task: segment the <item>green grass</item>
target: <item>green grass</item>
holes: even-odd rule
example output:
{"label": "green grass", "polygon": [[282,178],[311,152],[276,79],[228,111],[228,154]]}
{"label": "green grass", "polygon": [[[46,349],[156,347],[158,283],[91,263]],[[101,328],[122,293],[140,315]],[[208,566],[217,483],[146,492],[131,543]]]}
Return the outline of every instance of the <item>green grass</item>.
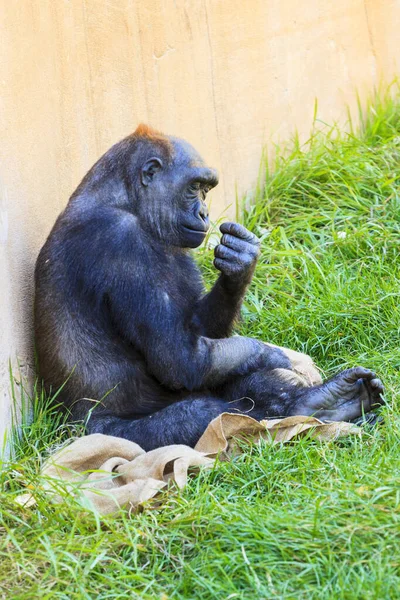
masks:
{"label": "green grass", "polygon": [[[400,388],[399,311],[400,277],[400,95],[387,95],[369,105],[359,130],[344,133],[335,128],[313,133],[306,146],[296,141],[278,152],[277,163],[264,169],[265,180],[251,209],[245,215],[245,223],[262,237],[262,254],[253,284],[246,299],[241,332],[310,353],[327,374],[359,363],[376,369],[386,383],[387,395],[383,426],[359,438],[328,444],[304,439],[292,445],[251,447],[231,464],[219,463],[213,471],[200,473],[183,492],[165,495],[163,506],[129,516],[123,513],[100,521],[69,499],[65,505],[55,507],[37,490],[38,506],[29,510],[18,507],[13,500],[24,485],[35,485],[40,464],[49,452],[72,432],[38,399],[34,425],[23,427],[15,457],[1,472],[0,537],[0,586],[5,598],[52,598],[239,599],[266,598],[371,599],[400,598],[400,418],[398,394]],[[213,279],[210,251],[198,254],[209,282]]]}

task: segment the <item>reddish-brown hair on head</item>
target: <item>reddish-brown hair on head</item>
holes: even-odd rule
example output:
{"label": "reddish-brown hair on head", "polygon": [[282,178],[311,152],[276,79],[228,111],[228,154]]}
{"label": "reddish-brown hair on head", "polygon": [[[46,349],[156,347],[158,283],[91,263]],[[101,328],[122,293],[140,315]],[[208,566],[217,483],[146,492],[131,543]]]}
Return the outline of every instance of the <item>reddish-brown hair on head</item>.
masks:
{"label": "reddish-brown hair on head", "polygon": [[157,138],[161,137],[165,138],[164,134],[148,125],[143,123],[140,123],[134,132],[133,135],[138,137]]}
{"label": "reddish-brown hair on head", "polygon": [[146,140],[162,147],[167,153],[170,158],[172,151],[172,145],[168,137],[161,132],[145,124],[141,123],[133,133],[132,136],[135,140],[140,138]]}

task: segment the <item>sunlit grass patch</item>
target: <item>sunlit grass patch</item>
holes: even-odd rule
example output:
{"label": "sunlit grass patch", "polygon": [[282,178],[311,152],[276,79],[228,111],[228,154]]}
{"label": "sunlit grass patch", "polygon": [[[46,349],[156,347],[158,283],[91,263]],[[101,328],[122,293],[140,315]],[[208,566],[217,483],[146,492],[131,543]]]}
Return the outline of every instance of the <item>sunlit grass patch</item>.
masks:
{"label": "sunlit grass patch", "polygon": [[[26,510],[15,504],[14,497],[25,487],[36,489],[40,465],[47,454],[81,431],[71,427],[38,396],[35,405],[35,425],[22,427],[15,455],[1,473],[0,518],[0,586],[5,598],[121,598],[176,599],[278,598],[359,599],[398,598],[400,586],[400,423],[399,402],[400,262],[398,258],[400,209],[400,98],[388,95],[371,103],[359,130],[346,133],[337,128],[314,133],[304,146],[297,141],[279,152],[275,163],[265,169],[265,180],[243,221],[262,238],[262,253],[255,277],[246,299],[240,332],[310,353],[328,375],[345,367],[361,364],[376,369],[386,384],[388,405],[383,409],[384,425],[363,436],[325,445],[305,438],[289,446],[253,446],[230,464],[222,463],[192,479],[184,492],[165,495],[162,507],[144,511],[130,517],[124,513],[101,520],[86,512],[71,498],[61,506],[52,506],[40,489],[36,491],[38,506]],[[211,266],[212,252],[198,253],[208,282],[215,277]]]}

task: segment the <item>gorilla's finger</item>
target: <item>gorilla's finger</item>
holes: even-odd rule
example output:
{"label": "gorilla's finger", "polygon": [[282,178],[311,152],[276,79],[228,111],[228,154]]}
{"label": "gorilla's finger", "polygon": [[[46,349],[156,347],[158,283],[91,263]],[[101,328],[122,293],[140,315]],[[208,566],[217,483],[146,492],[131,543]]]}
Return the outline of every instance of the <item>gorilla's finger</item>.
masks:
{"label": "gorilla's finger", "polygon": [[229,271],[229,262],[220,258],[215,258],[213,262],[215,268],[220,271],[224,273],[225,271]]}
{"label": "gorilla's finger", "polygon": [[221,244],[241,253],[249,253],[257,256],[259,252],[259,246],[255,244],[251,244],[248,242],[241,239],[228,234],[224,234],[221,239]]}
{"label": "gorilla's finger", "polygon": [[239,264],[242,262],[248,262],[244,258],[248,259],[249,255],[246,253],[237,252],[226,246],[221,244],[215,247],[214,252],[215,257],[222,258],[231,262],[235,262]]}
{"label": "gorilla's finger", "polygon": [[230,234],[251,243],[259,244],[259,239],[242,225],[238,223],[232,222],[221,223],[220,229],[221,233],[226,234],[224,233]]}

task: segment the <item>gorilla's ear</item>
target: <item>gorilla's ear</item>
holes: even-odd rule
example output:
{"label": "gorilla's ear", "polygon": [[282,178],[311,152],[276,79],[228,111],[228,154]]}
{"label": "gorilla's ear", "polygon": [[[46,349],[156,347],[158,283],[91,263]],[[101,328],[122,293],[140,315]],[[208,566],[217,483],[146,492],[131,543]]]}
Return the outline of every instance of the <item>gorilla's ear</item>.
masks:
{"label": "gorilla's ear", "polygon": [[155,174],[163,168],[163,164],[161,160],[156,157],[152,157],[145,163],[141,170],[141,179],[142,185],[147,186],[152,180]]}

